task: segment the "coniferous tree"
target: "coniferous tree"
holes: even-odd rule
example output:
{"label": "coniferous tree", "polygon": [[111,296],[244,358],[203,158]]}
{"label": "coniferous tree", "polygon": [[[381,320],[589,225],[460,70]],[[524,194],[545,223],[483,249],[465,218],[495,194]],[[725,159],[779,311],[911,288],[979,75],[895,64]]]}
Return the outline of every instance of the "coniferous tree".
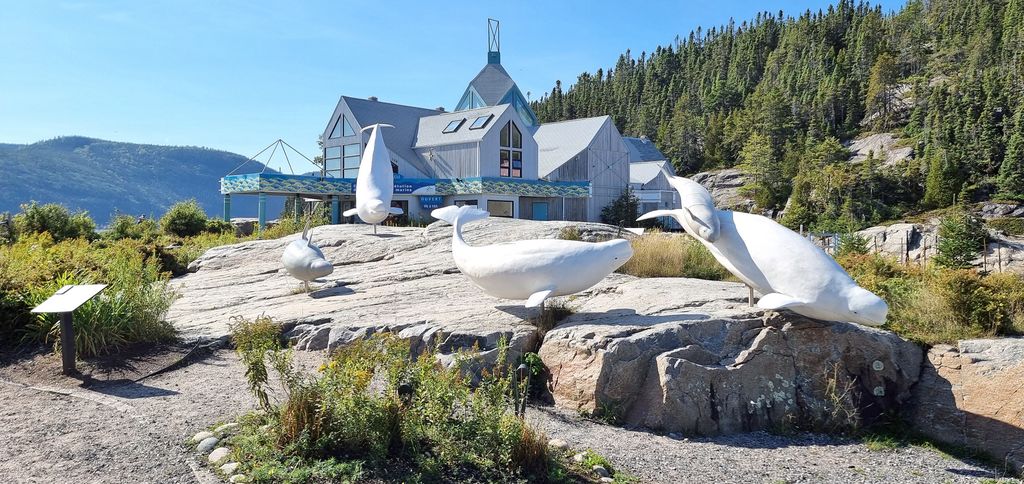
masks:
{"label": "coniferous tree", "polygon": [[998,180],[998,196],[1002,198],[1020,201],[1024,201],[1024,104],[1018,110],[1014,122],[1014,127],[1008,143],[1006,153],[1000,168]]}
{"label": "coniferous tree", "polygon": [[869,117],[873,117],[872,124],[876,129],[887,129],[892,123],[895,99],[894,89],[898,76],[895,58],[887,53],[880,54],[870,70],[866,100],[867,104],[866,109]]}

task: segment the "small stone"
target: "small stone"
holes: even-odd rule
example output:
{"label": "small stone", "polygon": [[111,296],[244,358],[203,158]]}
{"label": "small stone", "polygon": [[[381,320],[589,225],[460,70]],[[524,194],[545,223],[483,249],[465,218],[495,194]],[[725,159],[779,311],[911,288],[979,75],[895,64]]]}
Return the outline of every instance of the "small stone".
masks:
{"label": "small stone", "polygon": [[213,432],[205,431],[201,431],[196,434],[192,437],[191,442],[198,443],[206,439],[214,436]]}
{"label": "small stone", "polygon": [[601,477],[610,477],[610,474],[608,470],[604,467],[600,465],[593,465],[592,469],[594,473]]}
{"label": "small stone", "polygon": [[225,464],[220,467],[220,471],[225,475],[233,475],[240,465],[240,463],[236,462],[230,462]]}
{"label": "small stone", "polygon": [[568,448],[568,444],[565,440],[561,439],[551,439],[548,443],[549,447],[556,450],[565,450]]}
{"label": "small stone", "polygon": [[584,458],[584,454],[582,453],[578,453],[572,456],[573,461],[579,463],[583,462]]}
{"label": "small stone", "polygon": [[230,483],[244,483],[248,482],[248,478],[245,475],[241,474],[236,474],[229,477],[231,478],[228,479]]}
{"label": "small stone", "polygon": [[228,433],[231,433],[235,431],[239,428],[239,423],[230,422],[232,423],[227,423],[217,427],[214,431],[215,435],[220,435],[222,436]]}
{"label": "small stone", "polygon": [[676,440],[680,440],[684,438],[683,437],[682,434],[673,432],[674,433],[669,433],[667,436],[672,439]]}
{"label": "small stone", "polygon": [[228,458],[231,450],[226,447],[219,447],[211,452],[209,456],[209,462],[213,464],[219,464],[223,461]]}
{"label": "small stone", "polygon": [[213,449],[220,439],[211,436],[204,439],[197,445],[196,450],[201,453],[206,453]]}
{"label": "small stone", "polygon": [[601,477],[600,480],[600,482],[614,482],[614,479],[610,477]]}

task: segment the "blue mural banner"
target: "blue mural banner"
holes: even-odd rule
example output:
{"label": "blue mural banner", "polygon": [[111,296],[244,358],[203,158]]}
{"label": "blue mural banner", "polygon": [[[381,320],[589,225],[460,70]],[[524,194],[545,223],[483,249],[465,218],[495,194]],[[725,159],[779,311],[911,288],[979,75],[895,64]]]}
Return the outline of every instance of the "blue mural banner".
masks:
{"label": "blue mural banner", "polygon": [[434,209],[442,207],[444,197],[436,195],[429,195],[427,196],[420,196],[419,198],[422,209]]}

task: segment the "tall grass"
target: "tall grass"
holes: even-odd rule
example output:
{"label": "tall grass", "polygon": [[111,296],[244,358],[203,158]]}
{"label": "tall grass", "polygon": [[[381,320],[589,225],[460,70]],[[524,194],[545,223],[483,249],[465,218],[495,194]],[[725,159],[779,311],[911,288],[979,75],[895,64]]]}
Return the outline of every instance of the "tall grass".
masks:
{"label": "tall grass", "polygon": [[1024,277],[1010,273],[984,275],[973,269],[950,269],[934,266],[923,268],[902,265],[893,260],[875,254],[843,256],[839,261],[859,284],[881,296],[890,305],[887,327],[903,336],[926,344],[951,343],[961,339],[1024,334]]}
{"label": "tall grass", "polygon": [[715,260],[712,254],[703,245],[687,236],[654,232],[633,239],[632,244],[634,256],[617,271],[639,277],[686,277],[711,280],[721,280],[730,278],[731,274]]}

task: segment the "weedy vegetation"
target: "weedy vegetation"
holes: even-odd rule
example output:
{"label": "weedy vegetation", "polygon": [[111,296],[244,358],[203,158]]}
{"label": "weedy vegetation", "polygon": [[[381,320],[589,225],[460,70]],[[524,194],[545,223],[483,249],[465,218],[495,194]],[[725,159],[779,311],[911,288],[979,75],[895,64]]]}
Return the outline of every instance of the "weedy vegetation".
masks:
{"label": "weedy vegetation", "polygon": [[654,232],[632,239],[634,256],[617,271],[639,277],[686,277],[711,280],[724,280],[732,278],[731,274],[717,262],[707,248],[688,236]]}

